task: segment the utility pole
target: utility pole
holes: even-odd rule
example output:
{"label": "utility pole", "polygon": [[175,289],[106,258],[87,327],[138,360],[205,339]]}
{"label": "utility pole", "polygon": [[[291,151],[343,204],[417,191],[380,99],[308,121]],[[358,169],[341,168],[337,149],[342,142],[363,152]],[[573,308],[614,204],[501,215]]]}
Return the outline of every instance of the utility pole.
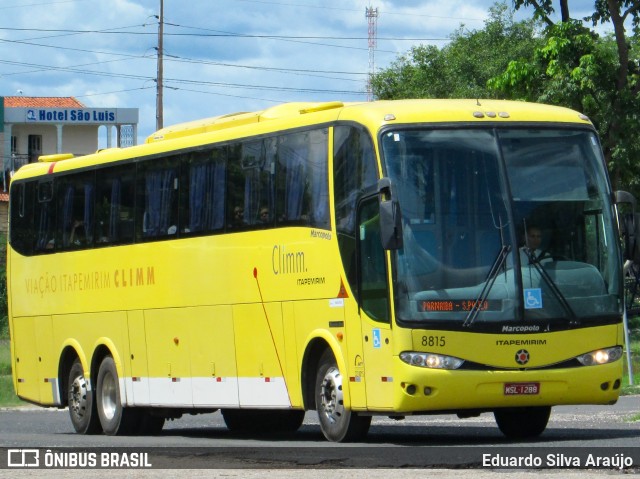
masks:
{"label": "utility pole", "polygon": [[157,59],[157,69],[156,88],[157,92],[156,105],[156,131],[163,128],[163,36],[164,14],[164,7],[163,9],[164,0],[160,0],[160,10],[159,19],[158,36]]}
{"label": "utility pole", "polygon": [[373,101],[373,92],[372,81],[375,70],[375,65],[374,54],[377,43],[377,26],[378,8],[366,7],[366,13],[365,15],[368,21],[368,40],[369,62],[369,69],[367,83],[367,101]]}

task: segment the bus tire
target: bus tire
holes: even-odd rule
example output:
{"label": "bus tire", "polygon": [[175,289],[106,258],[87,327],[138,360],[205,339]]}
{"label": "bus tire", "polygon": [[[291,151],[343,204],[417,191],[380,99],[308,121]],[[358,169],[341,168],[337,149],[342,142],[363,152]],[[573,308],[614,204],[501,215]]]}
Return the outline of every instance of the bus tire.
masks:
{"label": "bus tire", "polygon": [[292,433],[298,430],[303,422],[305,414],[304,410],[267,410],[245,409],[223,409],[221,412],[228,429],[234,432],[243,433],[263,434],[284,433]]}
{"label": "bus tire", "polygon": [[494,411],[494,416],[497,424],[501,432],[507,437],[511,439],[522,439],[535,437],[540,435],[546,428],[550,415],[551,407],[547,406],[541,407],[526,407],[498,409]]}
{"label": "bus tire", "polygon": [[120,435],[132,433],[137,427],[139,422],[140,416],[137,411],[131,408],[126,408],[122,406],[120,388],[115,362],[111,356],[106,356],[102,361],[99,368],[96,384],[96,405],[100,423],[105,434],[110,435]]}
{"label": "bus tire", "polygon": [[343,387],[342,376],[331,350],[327,349],[320,359],[316,377],[315,390],[315,404],[322,433],[329,440],[335,442],[344,442],[353,441],[363,438],[368,432],[371,421],[371,416],[362,416],[344,407],[343,396]]}
{"label": "bus tire", "polygon": [[89,380],[84,375],[84,371],[80,361],[77,357],[71,367],[68,378],[67,391],[67,395],[68,407],[72,424],[76,432],[82,434],[95,434],[100,432],[100,424],[96,409],[96,403],[94,399],[94,392]]}

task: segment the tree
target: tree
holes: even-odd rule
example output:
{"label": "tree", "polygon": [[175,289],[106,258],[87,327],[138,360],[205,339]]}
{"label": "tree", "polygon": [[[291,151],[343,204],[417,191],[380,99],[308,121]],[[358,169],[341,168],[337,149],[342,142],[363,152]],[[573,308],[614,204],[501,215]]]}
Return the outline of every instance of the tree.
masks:
{"label": "tree", "polygon": [[500,92],[487,88],[487,81],[503,72],[511,59],[531,60],[535,48],[540,45],[541,39],[536,33],[536,24],[532,21],[514,22],[513,13],[505,3],[493,5],[483,30],[467,31],[462,25],[451,37],[451,41],[441,49],[428,45],[415,46],[405,55],[401,56],[386,69],[373,76],[372,83],[374,95],[380,99],[419,98],[483,98],[496,97]]}
{"label": "tree", "polygon": [[[504,72],[489,81],[488,86],[497,93],[514,98],[565,105],[581,111],[590,117],[598,129],[614,188],[622,187],[638,191],[640,187],[640,168],[637,161],[640,156],[639,118],[640,104],[639,96],[640,88],[638,65],[638,44],[637,40],[640,6],[638,0],[594,0],[593,14],[586,18],[593,28],[570,16],[569,0],[558,0],[561,13],[560,22],[552,21],[554,0],[514,0],[514,8],[533,7],[534,17],[547,24],[545,44],[536,48],[534,55],[528,59],[512,60]],[[614,32],[601,37],[597,34],[594,27],[610,23]],[[627,36],[626,25],[633,25],[633,35]]]}

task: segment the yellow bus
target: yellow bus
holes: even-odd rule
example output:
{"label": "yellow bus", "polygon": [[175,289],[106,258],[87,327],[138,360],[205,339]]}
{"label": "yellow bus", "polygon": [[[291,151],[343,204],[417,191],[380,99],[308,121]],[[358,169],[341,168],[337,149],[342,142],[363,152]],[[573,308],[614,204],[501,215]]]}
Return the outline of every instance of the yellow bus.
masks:
{"label": "yellow bus", "polygon": [[615,404],[621,387],[623,339],[622,264],[613,198],[596,132],[586,116],[564,108],[518,102],[463,100],[407,100],[364,103],[289,103],[253,113],[238,113],[174,126],[156,132],[142,145],[74,158],[56,155],[19,169],[11,182],[8,269],[11,347],[15,389],[20,398],[41,406],[67,408],[77,433],[136,434],[159,432],[168,417],[220,410],[229,429],[236,431],[296,431],[308,409],[317,411],[322,432],[331,441],[357,440],[367,433],[372,417],[452,413],[464,418],[490,411],[505,436],[519,438],[542,434],[554,404]]}

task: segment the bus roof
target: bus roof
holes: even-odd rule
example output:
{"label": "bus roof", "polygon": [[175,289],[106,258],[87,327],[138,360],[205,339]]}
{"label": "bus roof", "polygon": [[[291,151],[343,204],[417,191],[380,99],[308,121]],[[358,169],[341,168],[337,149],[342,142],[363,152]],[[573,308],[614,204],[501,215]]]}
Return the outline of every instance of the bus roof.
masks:
{"label": "bus roof", "polygon": [[395,100],[364,103],[345,103],[336,101],[321,103],[287,103],[256,112],[241,112],[178,124],[161,129],[147,138],[146,143],[150,143],[232,128],[265,121],[291,119],[297,116],[334,110],[336,118],[360,120],[367,117],[379,125],[384,122],[410,123],[417,122],[453,122],[501,119],[514,121],[551,122],[590,122],[586,117],[566,108],[522,102],[495,100]]}
{"label": "bus roof", "polygon": [[30,177],[88,166],[187,148],[193,146],[275,132],[280,130],[332,122],[339,120],[359,122],[374,132],[386,124],[473,123],[493,122],[502,123],[567,123],[592,125],[587,117],[573,110],[561,107],[516,101],[472,99],[409,99],[354,103],[333,102],[298,102],[286,103],[256,112],[240,112],[178,124],[161,129],[149,136],[144,144],[126,148],[112,148],[89,155],[57,162],[32,164],[18,170],[17,177]]}

